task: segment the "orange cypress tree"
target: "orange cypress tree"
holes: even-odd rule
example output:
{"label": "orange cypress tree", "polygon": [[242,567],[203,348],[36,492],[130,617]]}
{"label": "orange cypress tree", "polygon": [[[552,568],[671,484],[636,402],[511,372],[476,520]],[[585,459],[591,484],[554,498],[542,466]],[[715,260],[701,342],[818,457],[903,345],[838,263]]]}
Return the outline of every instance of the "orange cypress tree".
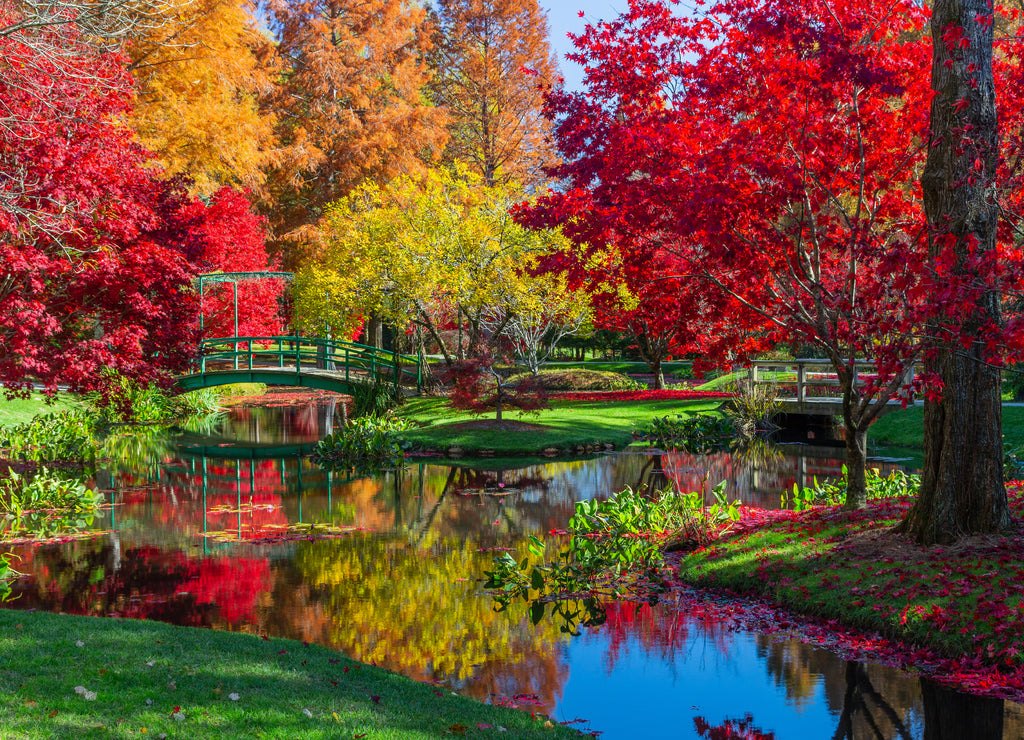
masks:
{"label": "orange cypress tree", "polygon": [[260,109],[260,99],[269,94],[273,86],[271,71],[264,63],[268,42],[251,17],[255,6],[248,0],[195,0],[154,5],[153,18],[134,25],[125,48],[138,91],[135,109],[128,122],[169,174],[187,174],[200,194],[209,195],[225,185],[241,185],[261,193],[267,169],[272,162],[276,148],[273,116]]}
{"label": "orange cypress tree", "polygon": [[511,181],[529,185],[542,180],[541,166],[553,160],[553,149],[548,140],[548,122],[541,116],[542,98],[539,86],[553,83],[558,73],[556,61],[549,47],[547,18],[535,0],[438,0],[433,16],[437,27],[435,50],[431,59],[436,72],[432,88],[435,101],[447,109],[451,118],[449,143],[445,155],[447,160],[461,160],[470,164],[490,186]]}
{"label": "orange cypress tree", "polygon": [[278,52],[286,69],[276,100],[284,160],[274,173],[275,201],[271,220],[277,236],[300,242],[313,234],[324,205],[342,197],[367,178],[382,183],[399,174],[420,171],[423,161],[437,158],[444,146],[446,115],[428,102],[423,93],[430,72],[423,57],[430,44],[425,11],[410,0],[270,0],[268,6],[270,27],[278,39]]}

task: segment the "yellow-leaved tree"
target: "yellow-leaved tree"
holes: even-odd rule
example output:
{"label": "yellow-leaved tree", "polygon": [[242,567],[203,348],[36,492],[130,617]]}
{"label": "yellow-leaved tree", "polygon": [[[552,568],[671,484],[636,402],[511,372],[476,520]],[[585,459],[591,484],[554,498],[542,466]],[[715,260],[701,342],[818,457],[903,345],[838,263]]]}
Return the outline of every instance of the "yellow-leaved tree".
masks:
{"label": "yellow-leaved tree", "polygon": [[[313,334],[330,327],[335,334],[352,332],[367,316],[376,315],[401,328],[411,326],[434,342],[448,363],[500,338],[511,325],[533,326],[557,315],[571,317],[566,323],[578,323],[580,301],[572,301],[563,284],[547,276],[534,276],[529,269],[535,257],[568,248],[564,237],[556,231],[526,229],[515,223],[508,210],[523,197],[521,190],[509,185],[485,186],[481,176],[457,168],[430,170],[423,178],[399,177],[382,187],[368,182],[328,208],[321,225],[320,246],[308,265],[299,271],[294,284],[296,312],[302,330]],[[546,311],[539,305],[547,300],[552,308]]]}

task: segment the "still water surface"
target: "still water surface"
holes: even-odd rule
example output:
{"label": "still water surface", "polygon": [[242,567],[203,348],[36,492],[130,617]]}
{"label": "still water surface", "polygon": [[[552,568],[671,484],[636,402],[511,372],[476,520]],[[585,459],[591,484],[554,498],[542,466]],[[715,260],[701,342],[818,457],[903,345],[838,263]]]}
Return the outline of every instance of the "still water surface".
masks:
{"label": "still water surface", "polygon": [[[331,424],[329,408],[313,405],[280,408],[236,409],[213,433],[123,440],[111,468],[98,476],[112,503],[94,539],[20,550],[23,579],[13,608],[134,617],[307,640],[331,646],[349,655],[487,701],[514,704],[599,733],[604,740],[632,738],[970,738],[980,740],[1024,737],[1021,705],[961,695],[882,666],[850,662],[797,641],[759,634],[672,605],[684,597],[671,593],[658,605],[610,604],[607,623],[573,638],[548,621],[533,627],[523,613],[495,613],[479,581],[497,551],[525,555],[528,535],[547,540],[555,552],[560,540],[548,532],[565,526],[578,499],[606,496],[628,485],[666,485],[690,491],[728,479],[730,497],[765,506],[777,505],[782,492],[839,471],[837,450],[798,448],[783,455],[762,449],[744,456],[622,453],[506,470],[486,470],[419,464],[379,477],[353,479],[323,472],[300,454]],[[720,734],[729,720],[736,733]]]}

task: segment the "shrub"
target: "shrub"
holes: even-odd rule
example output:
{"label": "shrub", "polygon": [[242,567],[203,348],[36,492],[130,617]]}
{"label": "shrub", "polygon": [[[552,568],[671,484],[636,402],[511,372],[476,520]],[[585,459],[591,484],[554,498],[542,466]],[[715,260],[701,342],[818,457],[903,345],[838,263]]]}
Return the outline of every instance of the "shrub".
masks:
{"label": "shrub", "polygon": [[96,456],[96,444],[93,438],[97,419],[94,415],[78,410],[66,410],[59,412],[36,416],[31,421],[10,427],[0,429],[0,447],[6,449],[11,459],[39,462],[50,462],[58,460],[69,460],[92,464]]}
{"label": "shrub", "polygon": [[710,414],[679,414],[656,418],[633,433],[636,439],[650,442],[660,448],[667,450],[681,449],[694,454],[703,454],[727,448],[736,435],[737,431],[734,422],[727,418]]}
{"label": "shrub", "polygon": [[[563,370],[542,370],[536,378],[537,382],[547,391],[629,391],[646,389],[646,385],[619,373],[584,369],[567,369]],[[517,383],[533,376],[528,373],[520,373],[507,378],[508,383]]]}
{"label": "shrub", "polygon": [[12,470],[0,482],[0,514],[4,514],[0,529],[5,536],[17,536],[47,537],[70,532],[77,532],[91,525],[102,500],[102,496],[86,486],[81,478],[67,475],[42,467],[33,474],[22,476]]}
{"label": "shrub", "polygon": [[317,464],[328,469],[350,469],[360,473],[366,473],[398,467],[403,463],[405,451],[412,445],[400,438],[400,432],[407,428],[408,422],[390,415],[380,417],[366,416],[350,420],[347,425],[320,440],[314,448],[310,458]]}
{"label": "shrub", "polygon": [[758,431],[767,431],[777,429],[773,419],[780,413],[781,405],[778,399],[778,388],[773,384],[762,384],[752,385],[741,382],[736,389],[736,393],[724,407],[724,411],[732,420],[737,429],[748,435]]}
{"label": "shrub", "polygon": [[399,404],[400,398],[392,383],[377,377],[373,383],[355,385],[352,392],[353,402],[352,417],[383,417]]}

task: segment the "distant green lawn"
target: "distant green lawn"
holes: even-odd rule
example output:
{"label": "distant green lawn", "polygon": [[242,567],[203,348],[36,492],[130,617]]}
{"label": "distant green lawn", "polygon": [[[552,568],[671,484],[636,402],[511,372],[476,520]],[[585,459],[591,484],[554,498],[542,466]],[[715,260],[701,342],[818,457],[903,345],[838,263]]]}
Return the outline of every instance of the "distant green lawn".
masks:
{"label": "distant green lawn", "polygon": [[[916,406],[891,412],[874,423],[870,428],[868,436],[872,443],[908,448],[921,448],[923,444],[923,407]],[[1004,445],[1013,448],[1024,445],[1024,407],[1003,406],[1003,429]]]}
{"label": "distant green lawn", "polygon": [[50,413],[79,406],[81,402],[77,397],[64,393],[58,393],[51,403],[42,393],[33,393],[29,399],[7,399],[0,395],[0,426],[10,426],[29,421],[36,415]]}
{"label": "distant green lawn", "polygon": [[503,418],[541,426],[541,430],[517,432],[498,429],[454,429],[452,425],[475,420],[495,419],[493,413],[477,416],[450,408],[447,398],[420,398],[407,401],[399,410],[399,415],[420,425],[402,434],[421,449],[441,451],[457,445],[468,452],[491,449],[498,455],[538,454],[548,447],[563,448],[606,443],[613,443],[618,449],[632,442],[634,429],[649,422],[656,417],[681,413],[712,412],[722,403],[722,399],[638,401],[580,401],[552,400],[550,409],[533,414],[520,415],[506,411]]}

